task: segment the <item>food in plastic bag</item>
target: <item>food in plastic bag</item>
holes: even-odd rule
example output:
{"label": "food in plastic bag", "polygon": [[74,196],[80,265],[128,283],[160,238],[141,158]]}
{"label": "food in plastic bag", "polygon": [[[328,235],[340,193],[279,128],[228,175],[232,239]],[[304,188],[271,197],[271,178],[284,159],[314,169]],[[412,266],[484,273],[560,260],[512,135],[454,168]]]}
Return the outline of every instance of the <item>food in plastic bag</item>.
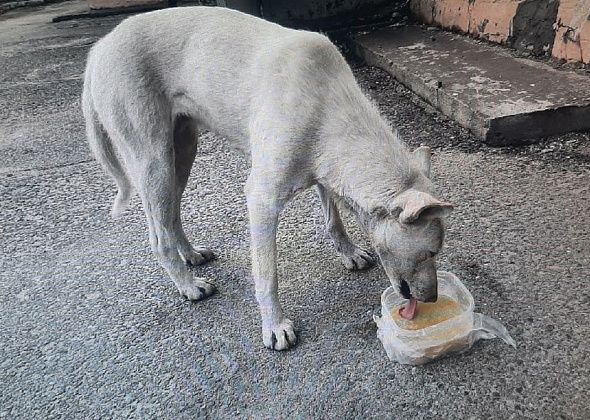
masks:
{"label": "food in plastic bag", "polygon": [[391,360],[404,364],[417,365],[426,363],[447,354],[466,351],[478,340],[483,339],[500,338],[516,349],[516,344],[502,324],[492,318],[474,312],[474,301],[472,295],[456,276],[449,272],[439,271],[437,275],[438,279],[438,299],[436,303],[418,303],[417,308],[413,308],[413,319],[405,319],[403,309],[408,300],[402,297],[395,288],[389,287],[382,293],[382,317],[373,316],[378,328],[377,334]]}
{"label": "food in plastic bag", "polygon": [[442,322],[455,317],[461,315],[462,311],[461,307],[458,302],[446,296],[441,296],[436,303],[427,303],[417,302],[417,308],[413,311],[417,313],[410,318],[402,314],[405,307],[399,308],[394,308],[391,313],[392,316],[397,325],[406,330],[419,330]]}

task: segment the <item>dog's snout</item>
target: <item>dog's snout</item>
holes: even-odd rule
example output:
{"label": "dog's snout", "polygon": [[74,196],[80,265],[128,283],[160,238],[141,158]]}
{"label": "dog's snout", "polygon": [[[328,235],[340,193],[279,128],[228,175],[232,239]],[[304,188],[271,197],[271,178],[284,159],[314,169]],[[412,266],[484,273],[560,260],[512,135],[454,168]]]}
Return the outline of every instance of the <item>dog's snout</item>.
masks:
{"label": "dog's snout", "polygon": [[410,299],[412,297],[420,301],[427,303],[432,303],[436,302],[438,297],[438,293],[436,285],[432,288],[425,289],[419,288],[411,288],[410,284],[405,280],[402,279],[399,284],[399,291],[402,296],[406,299]]}
{"label": "dog's snout", "polygon": [[411,292],[417,300],[428,303],[433,303],[437,301],[438,295],[438,284],[435,264],[432,260],[430,263],[422,265],[420,269],[414,273]]}
{"label": "dog's snout", "polygon": [[425,303],[435,303],[438,298],[438,293],[436,285],[435,287],[422,288],[418,289],[412,290],[412,296],[418,300]]}
{"label": "dog's snout", "polygon": [[434,303],[437,301],[438,297],[438,295],[437,290],[435,290],[429,294],[424,298],[424,302],[429,303]]}
{"label": "dog's snout", "polygon": [[403,287],[402,290],[402,295],[406,298],[412,297],[419,301],[426,303],[435,303],[438,298],[438,289],[437,284],[430,284],[425,287],[422,285],[405,283],[410,286],[408,296],[403,294]]}

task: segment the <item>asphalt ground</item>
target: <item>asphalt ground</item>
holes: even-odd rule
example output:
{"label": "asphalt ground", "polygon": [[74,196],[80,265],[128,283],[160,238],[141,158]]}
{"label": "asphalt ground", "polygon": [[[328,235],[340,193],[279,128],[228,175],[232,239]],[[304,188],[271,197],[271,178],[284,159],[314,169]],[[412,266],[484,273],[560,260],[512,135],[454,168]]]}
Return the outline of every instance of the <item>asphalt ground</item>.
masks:
{"label": "asphalt ground", "polygon": [[[493,149],[482,145],[464,129],[426,106],[382,71],[353,63],[358,81],[412,146],[427,144],[435,149],[433,169],[440,196],[457,206],[448,223],[447,238],[439,266],[458,275],[474,295],[476,310],[504,322],[519,346],[516,350],[497,340],[481,342],[465,355],[446,358],[418,368],[390,363],[376,335],[373,313],[379,314],[379,296],[389,283],[380,267],[359,274],[345,271],[324,231],[319,201],[310,191],[300,195],[285,209],[279,229],[280,294],[284,308],[299,330],[300,343],[293,350],[279,354],[263,348],[252,281],[249,272],[248,231],[243,187],[248,168],[244,158],[230,151],[223,139],[205,134],[184,199],[183,214],[189,239],[213,247],[221,258],[194,271],[215,281],[220,292],[203,302],[184,301],[151,254],[143,212],[136,198],[122,220],[112,221],[108,213],[116,188],[88,153],[79,102],[85,56],[90,46],[122,18],[106,18],[49,24],[51,17],[80,6],[80,1],[34,9],[23,9],[0,16],[0,315],[0,418],[244,418],[543,418],[590,419],[590,309],[590,135],[583,133],[555,137],[529,147]],[[345,218],[354,239],[369,246],[350,216]]]}

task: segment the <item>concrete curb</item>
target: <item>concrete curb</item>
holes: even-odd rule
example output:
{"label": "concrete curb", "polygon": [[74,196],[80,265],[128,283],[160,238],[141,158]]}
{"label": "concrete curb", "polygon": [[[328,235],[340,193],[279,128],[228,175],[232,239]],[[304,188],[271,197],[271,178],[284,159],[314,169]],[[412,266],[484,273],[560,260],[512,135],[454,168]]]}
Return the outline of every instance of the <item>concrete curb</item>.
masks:
{"label": "concrete curb", "polygon": [[132,14],[147,12],[166,8],[169,6],[155,5],[142,5],[140,6],[134,6],[106,9],[89,9],[86,12],[61,15],[57,16],[52,19],[53,23],[78,19],[88,19],[104,17],[117,15]]}
{"label": "concrete curb", "polygon": [[443,113],[469,129],[486,143],[495,146],[513,145],[533,143],[542,137],[574,131],[590,130],[590,78],[570,72],[556,70],[542,63],[514,57],[501,48],[472,40],[467,37],[443,31],[435,31],[415,26],[390,27],[354,36],[351,43],[354,52],[369,64],[382,68]]}

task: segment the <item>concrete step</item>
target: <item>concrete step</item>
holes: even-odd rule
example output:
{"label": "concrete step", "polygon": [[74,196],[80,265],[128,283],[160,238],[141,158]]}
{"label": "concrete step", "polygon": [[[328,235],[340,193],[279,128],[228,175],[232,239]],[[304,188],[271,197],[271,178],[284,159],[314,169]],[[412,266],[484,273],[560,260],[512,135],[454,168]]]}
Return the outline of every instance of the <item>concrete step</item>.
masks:
{"label": "concrete step", "polygon": [[590,130],[590,77],[573,72],[557,70],[545,64],[531,60],[515,57],[506,49],[449,32],[416,26],[403,26],[382,28],[369,33],[354,35],[352,43],[356,53],[368,63],[382,68],[446,115],[472,131],[490,145],[503,145],[531,143],[542,137],[574,131]]}

